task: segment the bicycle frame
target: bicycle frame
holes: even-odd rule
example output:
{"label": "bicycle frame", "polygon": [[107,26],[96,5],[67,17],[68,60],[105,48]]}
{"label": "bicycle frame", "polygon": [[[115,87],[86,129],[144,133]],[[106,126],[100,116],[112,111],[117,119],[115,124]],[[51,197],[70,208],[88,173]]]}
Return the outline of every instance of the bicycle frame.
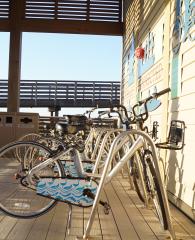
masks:
{"label": "bicycle frame", "polygon": [[[33,184],[33,180],[32,179],[34,174],[38,172],[44,168],[48,165],[58,160],[63,156],[73,150],[74,150],[74,148],[70,148],[66,150],[63,150],[59,153],[49,158],[43,162],[37,165],[30,170],[27,176],[28,182],[32,184]],[[97,172],[98,165],[101,159],[102,154],[104,149],[104,147],[109,136],[115,132],[120,132],[120,130],[115,130],[117,129],[111,130],[109,128],[109,130],[105,135],[101,144],[97,158],[93,172],[95,174],[96,170]],[[89,173],[84,171],[83,169],[81,157],[78,153],[77,155],[77,159],[73,159],[73,161],[74,161],[79,174],[80,175],[83,177],[90,177],[94,174],[89,174]],[[98,137],[98,145],[100,141],[100,140]],[[102,132],[105,133],[106,129]],[[102,137],[102,134],[98,135]],[[97,151],[96,148],[95,151]],[[99,178],[101,178],[100,175]]]}

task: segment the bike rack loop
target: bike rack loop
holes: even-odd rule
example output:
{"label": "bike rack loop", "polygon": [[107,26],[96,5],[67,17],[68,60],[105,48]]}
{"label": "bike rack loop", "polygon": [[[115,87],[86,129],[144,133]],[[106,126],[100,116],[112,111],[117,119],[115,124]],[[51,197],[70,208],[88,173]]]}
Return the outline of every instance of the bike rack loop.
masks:
{"label": "bike rack loop", "polygon": [[[84,234],[82,238],[76,238],[79,239],[87,239],[90,233],[91,228],[94,220],[97,207],[100,197],[101,191],[103,188],[106,182],[110,181],[109,180],[105,182],[110,163],[113,156],[115,146],[116,146],[122,135],[130,134],[131,135],[139,135],[143,137],[141,138],[139,137],[134,143],[130,149],[131,149],[135,148],[135,149],[132,153],[132,157],[134,154],[144,143],[143,139],[145,139],[151,147],[153,155],[153,159],[155,168],[157,175],[158,180],[160,184],[160,189],[162,193],[163,201],[165,204],[165,210],[168,222],[168,229],[170,233],[171,237],[172,240],[176,240],[175,232],[173,228],[169,206],[165,188],[164,187],[163,182],[161,178],[160,171],[158,164],[158,157],[157,153],[156,148],[151,137],[142,131],[138,130],[129,130],[131,131],[121,133],[113,142],[110,149],[105,165],[99,185],[92,209],[86,228]],[[136,148],[136,144],[140,146]],[[141,142],[142,140],[142,144],[141,146]]]}

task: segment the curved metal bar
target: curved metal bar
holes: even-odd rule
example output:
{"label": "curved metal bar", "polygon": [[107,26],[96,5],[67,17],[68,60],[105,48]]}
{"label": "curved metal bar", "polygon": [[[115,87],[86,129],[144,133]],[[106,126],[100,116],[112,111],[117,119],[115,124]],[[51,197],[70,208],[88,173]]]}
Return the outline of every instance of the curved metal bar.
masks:
{"label": "curved metal bar", "polygon": [[[152,139],[145,132],[138,130],[129,130],[131,131],[123,132],[118,136],[116,138],[113,142],[110,149],[105,165],[99,185],[97,192],[92,209],[86,228],[83,237],[83,239],[87,239],[90,233],[91,228],[94,220],[96,211],[100,198],[101,192],[103,189],[104,185],[110,181],[122,168],[127,161],[128,161],[130,157],[132,157],[139,148],[143,147],[145,148],[148,143],[150,147],[152,152],[155,169],[157,176],[157,178],[159,182],[160,188],[165,206],[165,210],[168,223],[168,229],[171,235],[172,239],[176,239],[171,219],[170,209],[169,207],[168,200],[165,188],[162,180],[158,163],[158,157],[155,145],[154,144]],[[108,175],[108,173],[111,162],[115,152],[115,148],[121,139],[121,137],[127,136],[128,135],[136,135],[138,136],[136,140],[135,140],[129,150],[124,156],[117,164],[112,170]]]}
{"label": "curved metal bar", "polygon": [[104,148],[107,141],[111,134],[116,133],[121,131],[123,130],[115,129],[113,130],[109,130],[104,137],[101,145],[99,151],[97,158],[95,162],[95,165],[93,170],[93,174],[95,174],[97,171],[99,164],[100,163]]}

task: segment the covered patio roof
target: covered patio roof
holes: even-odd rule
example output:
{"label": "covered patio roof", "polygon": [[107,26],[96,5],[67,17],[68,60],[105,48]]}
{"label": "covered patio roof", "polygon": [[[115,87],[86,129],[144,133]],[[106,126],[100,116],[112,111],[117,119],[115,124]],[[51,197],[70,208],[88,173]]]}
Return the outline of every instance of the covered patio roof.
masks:
{"label": "covered patio roof", "polygon": [[0,0],[0,31],[10,31],[14,28],[24,32],[40,32],[63,33],[95,34],[112,35],[122,35],[122,0],[38,0],[17,0],[13,1],[9,0]]}
{"label": "covered patio roof", "polygon": [[59,33],[91,34],[104,35],[123,35],[122,8],[122,0],[13,0],[0,0],[0,31],[5,31],[10,32],[9,66],[8,81],[8,97],[7,106],[8,112],[18,112],[20,105],[20,76],[21,60],[22,38],[22,32],[36,32]]}

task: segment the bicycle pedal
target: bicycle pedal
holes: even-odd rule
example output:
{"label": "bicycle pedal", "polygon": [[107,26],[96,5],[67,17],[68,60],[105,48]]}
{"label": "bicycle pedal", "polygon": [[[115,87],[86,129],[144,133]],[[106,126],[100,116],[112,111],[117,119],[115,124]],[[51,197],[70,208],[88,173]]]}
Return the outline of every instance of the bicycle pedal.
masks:
{"label": "bicycle pedal", "polygon": [[16,181],[17,180],[23,177],[22,176],[22,175],[18,173],[15,173],[13,177]]}
{"label": "bicycle pedal", "polygon": [[106,202],[105,201],[104,207],[104,211],[105,215],[108,215],[110,210],[111,210],[111,209],[110,205]]}

